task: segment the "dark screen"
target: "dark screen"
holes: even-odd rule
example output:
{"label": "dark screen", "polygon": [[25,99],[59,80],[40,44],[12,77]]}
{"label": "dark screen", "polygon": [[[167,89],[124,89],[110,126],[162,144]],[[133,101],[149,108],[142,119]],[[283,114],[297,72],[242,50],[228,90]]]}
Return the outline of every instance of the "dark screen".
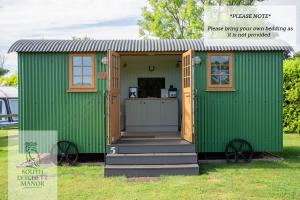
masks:
{"label": "dark screen", "polygon": [[160,90],[163,88],[165,88],[165,78],[138,78],[138,85],[139,93],[138,91],[139,97],[140,98],[155,97],[160,98],[161,94]]}

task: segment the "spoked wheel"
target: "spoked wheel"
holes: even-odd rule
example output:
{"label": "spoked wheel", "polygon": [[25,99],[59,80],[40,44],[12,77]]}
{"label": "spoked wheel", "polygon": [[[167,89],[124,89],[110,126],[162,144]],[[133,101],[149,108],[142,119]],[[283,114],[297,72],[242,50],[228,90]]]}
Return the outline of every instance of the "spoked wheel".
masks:
{"label": "spoked wheel", "polygon": [[229,162],[236,163],[240,161],[249,162],[252,160],[253,154],[253,150],[251,144],[245,140],[241,139],[234,139],[227,144],[225,150],[225,155],[228,163]]}
{"label": "spoked wheel", "polygon": [[67,141],[58,141],[51,149],[51,161],[58,165],[68,164],[69,165],[75,165],[77,162],[79,152],[77,147],[73,142]]}

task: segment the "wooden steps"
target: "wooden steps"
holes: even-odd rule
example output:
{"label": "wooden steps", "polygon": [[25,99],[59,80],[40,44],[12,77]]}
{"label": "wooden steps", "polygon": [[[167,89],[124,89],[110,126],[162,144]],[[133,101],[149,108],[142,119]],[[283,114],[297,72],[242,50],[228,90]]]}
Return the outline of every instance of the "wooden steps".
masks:
{"label": "wooden steps", "polygon": [[134,137],[123,138],[116,144],[109,145],[108,148],[105,165],[105,176],[125,176],[130,177],[139,176],[147,177],[165,175],[199,175],[199,167],[197,161],[197,155],[195,152],[195,145],[177,138],[163,137],[156,138]]}

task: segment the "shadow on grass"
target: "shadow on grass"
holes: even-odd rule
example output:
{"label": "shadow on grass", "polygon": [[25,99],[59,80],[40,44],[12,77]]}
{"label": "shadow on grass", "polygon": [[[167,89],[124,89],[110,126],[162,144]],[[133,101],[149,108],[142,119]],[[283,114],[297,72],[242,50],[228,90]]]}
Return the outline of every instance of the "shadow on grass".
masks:
{"label": "shadow on grass", "polygon": [[278,155],[287,159],[292,158],[294,158],[300,156],[300,146],[289,146],[285,147],[283,152],[275,153]]}
{"label": "shadow on grass", "polygon": [[207,174],[211,172],[215,172],[219,170],[226,169],[234,169],[238,170],[251,169],[287,169],[294,168],[287,163],[283,161],[271,162],[273,161],[267,162],[269,161],[254,161],[250,163],[235,163],[215,164],[200,164],[200,174]]}
{"label": "shadow on grass", "polygon": [[282,161],[253,161],[250,163],[232,163],[212,164],[200,164],[200,174],[207,174],[211,172],[213,172],[224,169],[294,169],[299,168],[299,166],[294,164],[300,164],[300,146],[285,146],[284,151],[279,153],[274,153],[284,158],[284,160]]}

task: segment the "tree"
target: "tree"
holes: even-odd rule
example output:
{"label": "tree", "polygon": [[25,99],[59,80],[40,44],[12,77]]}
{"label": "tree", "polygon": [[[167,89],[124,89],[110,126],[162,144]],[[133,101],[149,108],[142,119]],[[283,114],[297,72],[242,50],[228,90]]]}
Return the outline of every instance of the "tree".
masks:
{"label": "tree", "polygon": [[255,2],[255,0],[149,0],[149,7],[144,7],[142,11],[142,19],[138,21],[140,35],[146,38],[149,37],[158,37],[162,39],[173,38],[173,39],[188,38],[201,38],[204,27],[202,17],[205,5],[253,5]]}
{"label": "tree", "polygon": [[92,38],[88,37],[89,36],[79,37],[74,36],[73,35],[72,40],[92,40]]}
{"label": "tree", "polygon": [[294,59],[300,59],[300,51],[296,52],[293,56]]}
{"label": "tree", "polygon": [[3,54],[0,53],[0,76],[2,76],[6,74],[9,70],[5,69],[4,67],[7,57]]}
{"label": "tree", "polygon": [[7,77],[1,77],[0,80],[0,85],[3,86],[1,85],[10,86],[17,86],[18,84],[18,76],[16,72],[15,74],[13,74]]}
{"label": "tree", "polygon": [[138,24],[140,28],[140,35],[148,37],[149,36],[153,36],[158,37],[163,39],[168,38],[199,38],[203,29],[203,22],[201,18],[203,11],[203,7],[197,5],[197,2],[194,0],[148,0],[151,8],[143,7],[143,19],[139,20]]}
{"label": "tree", "polygon": [[[230,6],[237,5],[253,5],[255,2],[255,0],[199,0],[203,3],[201,4],[216,5],[232,5]],[[257,0],[260,1],[264,1],[262,0]]]}

